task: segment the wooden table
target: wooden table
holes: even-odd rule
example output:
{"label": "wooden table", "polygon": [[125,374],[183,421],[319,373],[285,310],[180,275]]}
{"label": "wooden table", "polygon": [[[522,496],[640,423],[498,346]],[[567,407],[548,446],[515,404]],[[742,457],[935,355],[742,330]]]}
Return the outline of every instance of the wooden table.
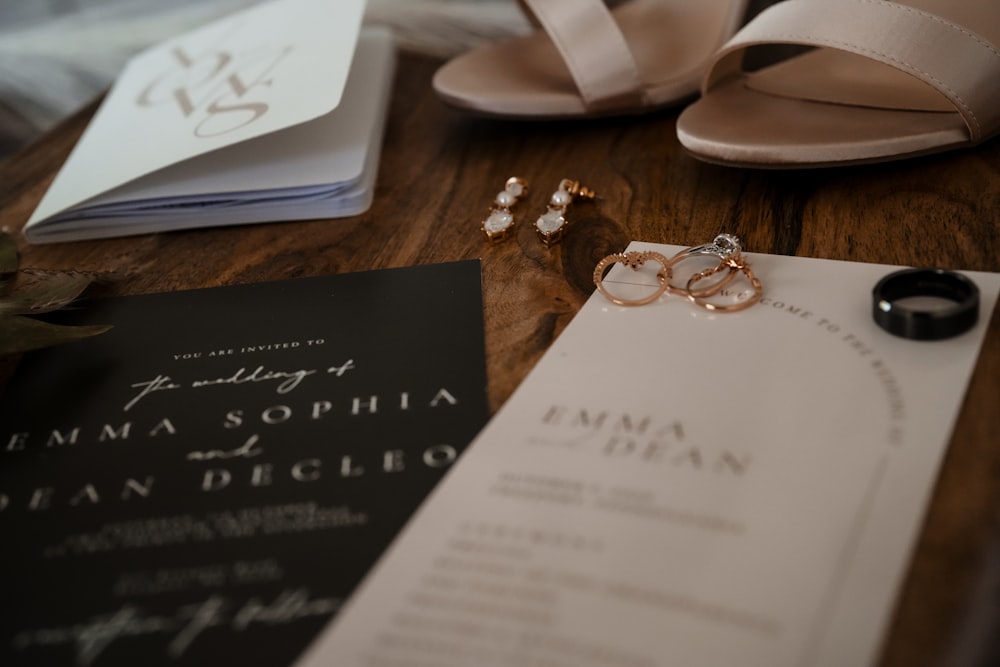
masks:
{"label": "wooden table", "polygon": [[[591,273],[601,257],[624,248],[630,239],[689,245],[705,242],[722,230],[738,234],[748,251],[870,262],[1000,271],[1000,140],[972,150],[892,164],[835,170],[761,172],[706,165],[686,156],[674,137],[675,110],[634,118],[539,124],[474,119],[445,108],[431,92],[430,79],[439,62],[405,55],[398,71],[374,204],[366,214],[354,218],[200,230],[95,242],[22,247],[23,266],[116,273],[119,278],[104,291],[123,295],[242,283],[473,258],[482,258],[490,406],[497,410],[592,292]],[[995,314],[956,427],[884,649],[882,666],[1000,665],[1000,312]],[[546,250],[523,221],[514,238],[494,247],[484,242],[477,226],[493,197],[512,174],[530,179],[533,195],[516,211],[527,217],[541,208],[562,177],[578,179],[601,194],[601,202],[573,206],[574,228],[562,244]],[[91,106],[0,166],[0,225],[21,229],[95,108]]]}

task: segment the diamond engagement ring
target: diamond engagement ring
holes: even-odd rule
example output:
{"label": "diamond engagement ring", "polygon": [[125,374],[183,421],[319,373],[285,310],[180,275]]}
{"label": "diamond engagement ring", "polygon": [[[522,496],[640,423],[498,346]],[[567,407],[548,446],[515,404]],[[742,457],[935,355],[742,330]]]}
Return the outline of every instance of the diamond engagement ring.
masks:
{"label": "diamond engagement ring", "polygon": [[[740,260],[742,247],[737,236],[724,233],[716,236],[711,243],[688,248],[677,253],[669,259],[669,264],[672,270],[687,260],[707,256],[712,256],[718,258],[719,263],[709,275],[713,275],[720,272],[722,268],[727,266],[726,262],[731,259]],[[727,272],[722,278],[709,285],[702,287],[699,293],[699,297],[707,297],[719,292],[729,285],[738,276],[738,270]],[[688,288],[671,283],[666,287],[669,292],[687,297],[691,296]]]}

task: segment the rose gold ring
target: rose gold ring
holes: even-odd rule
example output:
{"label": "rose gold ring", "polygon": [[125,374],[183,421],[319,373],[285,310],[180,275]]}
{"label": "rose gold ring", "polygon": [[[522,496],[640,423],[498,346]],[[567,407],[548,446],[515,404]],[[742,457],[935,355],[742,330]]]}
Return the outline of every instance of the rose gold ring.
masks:
{"label": "rose gold ring", "polygon": [[[665,256],[659,253],[651,251],[632,251],[623,253],[616,253],[603,258],[597,265],[593,273],[594,282],[599,292],[611,302],[621,306],[638,306],[651,303],[659,298],[667,289],[672,273],[669,262]],[[638,299],[625,299],[611,294],[604,285],[604,274],[607,268],[617,263],[621,263],[636,271],[649,260],[655,261],[660,264],[662,268],[656,275],[659,286],[651,295]]]}
{"label": "rose gold ring", "polygon": [[[762,296],[762,284],[745,261],[740,256],[722,261],[719,265],[695,274],[687,281],[686,288],[689,300],[706,309],[715,312],[733,312],[745,309],[757,303]],[[750,297],[731,304],[719,304],[711,302],[708,298],[719,293],[722,289],[717,287],[718,283],[713,283],[709,288],[700,290],[695,287],[696,283],[724,270],[730,272],[723,280],[728,284],[741,273],[747,278],[755,292]]]}
{"label": "rose gold ring", "polygon": [[[727,266],[726,262],[731,259],[740,260],[741,256],[741,246],[737,236],[729,234],[718,234],[711,243],[692,247],[678,252],[669,259],[669,265],[672,269],[682,262],[691,258],[702,255],[709,255],[717,257],[719,261],[719,266],[706,272],[706,277],[714,275]],[[738,276],[739,268],[733,268],[723,278],[706,287],[702,287],[699,293],[700,297],[712,296],[727,287]],[[691,298],[689,289],[668,282],[667,290],[671,293]]]}

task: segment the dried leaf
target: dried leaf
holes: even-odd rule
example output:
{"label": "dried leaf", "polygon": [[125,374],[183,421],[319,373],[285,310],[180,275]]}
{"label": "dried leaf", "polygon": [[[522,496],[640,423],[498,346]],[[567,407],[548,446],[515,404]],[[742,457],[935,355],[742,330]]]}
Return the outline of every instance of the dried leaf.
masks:
{"label": "dried leaf", "polygon": [[5,294],[10,288],[14,281],[18,267],[19,261],[18,250],[13,238],[8,234],[4,232],[0,234],[0,294]]}
{"label": "dried leaf", "polygon": [[0,315],[32,314],[48,312],[62,307],[74,300],[94,281],[93,275],[74,272],[55,272],[35,273],[23,272],[22,278],[18,282],[15,291],[8,296],[0,299]]}
{"label": "dried leaf", "polygon": [[102,325],[70,326],[53,324],[30,318],[17,316],[0,317],[0,355],[13,354],[78,340],[100,334],[109,330],[112,326]]}

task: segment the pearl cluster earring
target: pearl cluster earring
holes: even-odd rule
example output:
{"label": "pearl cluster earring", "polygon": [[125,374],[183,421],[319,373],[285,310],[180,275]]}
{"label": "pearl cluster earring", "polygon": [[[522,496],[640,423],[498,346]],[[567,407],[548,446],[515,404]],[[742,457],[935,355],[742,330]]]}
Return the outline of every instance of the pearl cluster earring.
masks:
{"label": "pearl cluster earring", "polygon": [[[551,196],[545,213],[538,217],[534,224],[535,231],[542,243],[547,247],[554,245],[564,237],[569,224],[565,215],[570,204],[577,200],[592,200],[596,198],[596,193],[573,179],[563,179],[559,184],[557,189]],[[504,189],[496,195],[487,216],[481,223],[481,230],[485,238],[492,243],[499,243],[508,237],[514,229],[515,219],[512,208],[528,191],[527,181],[518,177],[511,177],[506,181]]]}

